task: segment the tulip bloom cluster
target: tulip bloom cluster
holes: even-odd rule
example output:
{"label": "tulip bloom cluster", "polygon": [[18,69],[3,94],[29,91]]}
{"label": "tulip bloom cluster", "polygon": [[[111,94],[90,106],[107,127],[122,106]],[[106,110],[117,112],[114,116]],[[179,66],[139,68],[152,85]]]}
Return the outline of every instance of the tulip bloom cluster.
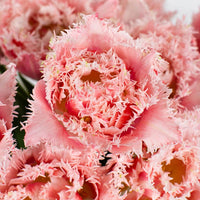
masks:
{"label": "tulip bloom cluster", "polygon": [[[174,14],[164,11],[162,0],[124,0],[98,0],[80,1],[60,0],[52,1],[40,0],[23,2],[21,1],[3,0],[0,17],[2,17],[0,34],[1,62],[6,63],[11,61],[15,63],[7,65],[7,71],[0,75],[0,199],[20,200],[108,200],[198,200],[200,196],[200,80],[199,26],[200,22],[199,14],[194,15],[193,26],[188,26],[183,20],[177,20],[176,24],[170,23],[170,17]],[[23,124],[25,149],[17,149],[11,132],[16,128],[12,124],[13,118],[18,116],[15,110],[16,78],[17,70],[37,80],[29,104],[27,119]]]}

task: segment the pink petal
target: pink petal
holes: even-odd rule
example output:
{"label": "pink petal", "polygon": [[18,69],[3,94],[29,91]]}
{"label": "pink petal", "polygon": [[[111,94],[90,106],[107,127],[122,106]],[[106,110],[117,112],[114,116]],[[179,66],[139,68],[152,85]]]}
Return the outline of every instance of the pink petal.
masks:
{"label": "pink petal", "polygon": [[7,71],[0,75],[0,86],[1,84],[0,91],[0,119],[5,121],[7,129],[9,129],[12,127],[12,123],[14,115],[14,111],[16,107],[13,105],[15,99],[14,98],[16,91],[16,71],[15,66],[14,64],[10,64]]}
{"label": "pink petal", "polygon": [[194,26],[195,31],[194,35],[196,39],[199,51],[200,51],[200,11],[199,11],[193,15],[192,24],[193,28]]}
{"label": "pink petal", "polygon": [[15,148],[14,141],[12,137],[12,132],[11,134],[12,129],[7,130],[9,131],[4,132],[3,137],[0,142],[0,192],[3,192],[5,190],[9,180],[9,172],[11,164],[11,154],[15,152]]}
{"label": "pink petal", "polygon": [[166,104],[162,102],[160,102],[154,105],[153,105],[144,111],[138,119],[136,119],[132,126],[133,126],[133,128],[129,128],[124,134],[120,142],[121,143],[119,148],[115,147],[114,147],[113,151],[124,151],[131,150],[140,155],[142,154],[142,141],[144,141],[147,146],[148,152],[154,152],[160,147],[164,145],[169,143],[174,142],[179,139],[180,135],[177,124],[173,121],[172,115],[170,115],[170,111]]}
{"label": "pink petal", "polygon": [[185,96],[180,100],[182,105],[186,108],[190,110],[194,109],[194,108],[199,106],[200,104],[200,91],[199,87],[200,81],[200,75],[197,76],[193,77],[192,77],[190,82],[189,83],[188,91],[187,92]]}
{"label": "pink petal", "polygon": [[33,113],[30,118],[29,118],[25,127],[25,142],[26,146],[28,146],[40,143],[40,141],[45,141],[50,142],[54,144],[62,144],[66,145],[69,144],[75,148],[79,149],[83,147],[78,141],[71,139],[70,140],[70,135],[62,125],[56,118],[53,114],[49,105],[46,99],[45,87],[45,83],[41,79],[36,85],[33,94],[34,101],[31,101],[31,109]]}
{"label": "pink petal", "polygon": [[91,6],[97,14],[99,18],[109,18],[116,17],[119,7],[118,8],[119,4],[119,1],[117,0],[103,0],[99,1],[92,1]]}
{"label": "pink petal", "polygon": [[17,69],[24,74],[34,79],[39,79],[37,78],[41,77],[41,73],[40,69],[41,70],[39,65],[40,63],[36,59],[33,54],[25,54],[21,56],[21,61],[20,59],[18,63],[17,64]]}
{"label": "pink petal", "polygon": [[135,124],[135,131],[133,131],[133,134],[138,136],[146,143],[147,147],[151,149],[155,149],[159,147],[161,145],[169,143],[178,140],[179,136],[179,131],[178,133],[177,125],[174,123],[172,114],[170,115],[169,111],[165,104],[161,103],[152,106],[144,112],[138,120],[139,120],[139,122]]}

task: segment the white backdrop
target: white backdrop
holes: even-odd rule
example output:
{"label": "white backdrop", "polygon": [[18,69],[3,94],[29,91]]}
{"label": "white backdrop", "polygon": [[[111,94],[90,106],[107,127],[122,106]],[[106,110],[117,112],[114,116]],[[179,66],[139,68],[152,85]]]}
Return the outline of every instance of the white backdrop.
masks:
{"label": "white backdrop", "polygon": [[179,11],[177,13],[177,17],[180,17],[184,15],[186,16],[186,20],[189,24],[191,22],[191,18],[193,13],[198,11],[200,8],[200,0],[166,0],[166,9],[169,10],[175,10]]}

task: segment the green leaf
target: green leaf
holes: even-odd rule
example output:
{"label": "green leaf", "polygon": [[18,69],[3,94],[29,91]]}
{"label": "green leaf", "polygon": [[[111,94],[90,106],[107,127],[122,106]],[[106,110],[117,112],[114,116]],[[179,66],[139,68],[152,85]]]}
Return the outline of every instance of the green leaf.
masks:
{"label": "green leaf", "polygon": [[5,66],[1,64],[0,65],[0,74],[4,73],[6,70],[6,66]]}
{"label": "green leaf", "polygon": [[22,127],[21,123],[27,120],[28,105],[29,105],[28,100],[29,99],[31,99],[31,96],[34,85],[33,85],[20,74],[19,75],[17,79],[17,92],[15,97],[15,101],[14,105],[18,106],[18,108],[16,110],[18,114],[17,115],[14,119],[13,122],[13,127],[17,127],[13,130],[13,136],[16,141],[16,144],[18,148],[25,148],[24,141],[24,139],[25,131],[21,129]]}
{"label": "green leaf", "polygon": [[[27,80],[24,76],[19,73],[18,72],[17,81],[17,88],[14,105],[17,106],[16,113],[17,111],[17,115],[14,117],[13,124],[14,129],[12,133],[13,133],[13,137],[16,141],[16,144],[17,148],[25,148],[24,142],[24,138],[25,132],[22,128],[22,123],[27,120],[28,104],[29,106],[28,99],[31,99],[31,96],[34,85]],[[0,64],[0,74],[4,73],[7,69],[5,65]]]}

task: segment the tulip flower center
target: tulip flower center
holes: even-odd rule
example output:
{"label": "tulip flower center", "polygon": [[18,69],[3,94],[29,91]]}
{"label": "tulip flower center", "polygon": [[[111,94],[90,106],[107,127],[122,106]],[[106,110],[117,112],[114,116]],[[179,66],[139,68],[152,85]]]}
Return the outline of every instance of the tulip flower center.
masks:
{"label": "tulip flower center", "polygon": [[43,183],[51,182],[50,178],[48,173],[46,171],[45,176],[38,176],[35,180],[34,182]]}
{"label": "tulip flower center", "polygon": [[[44,24],[40,23],[43,21],[47,21],[42,18],[46,19],[46,16],[43,14],[35,13],[30,16],[28,22],[30,26],[29,30],[32,34],[33,33],[39,34],[37,35],[41,38],[47,37],[46,36],[50,30],[51,34],[47,36],[50,37],[52,36],[54,32],[58,35],[59,35],[60,31],[67,27],[67,25],[64,25],[64,22],[56,23],[52,23],[52,21],[50,17],[48,15],[49,19],[49,23],[47,22]],[[46,48],[48,48],[49,45],[47,44]],[[50,41],[50,38],[49,39]]]}
{"label": "tulip flower center", "polygon": [[122,184],[123,185],[120,189],[119,187],[120,190],[120,194],[121,196],[125,194],[126,192],[129,193],[131,189],[132,188],[125,183],[123,181]]}
{"label": "tulip flower center", "polygon": [[172,178],[170,181],[170,182],[174,184],[176,183],[180,184],[183,180],[184,175],[185,177],[186,171],[186,167],[182,160],[175,158],[173,158],[168,165],[165,160],[162,164],[162,169],[164,172],[168,172],[169,174],[168,176]]}
{"label": "tulip flower center", "polygon": [[22,200],[32,200],[28,195],[27,197]]}
{"label": "tulip flower center", "polygon": [[87,81],[95,83],[97,82],[101,82],[101,78],[100,77],[101,73],[95,70],[91,70],[91,72],[87,75],[83,75],[81,78],[82,81],[85,82]]}
{"label": "tulip flower center", "polygon": [[83,55],[78,55],[78,57],[74,57],[65,64],[61,64],[60,69],[56,68],[55,74],[54,89],[51,94],[50,100],[51,99],[54,111],[57,116],[67,129],[74,134],[86,135],[85,134],[103,135],[110,138],[114,135],[118,135],[125,131],[132,122],[139,109],[137,106],[140,98],[137,92],[136,82],[130,78],[130,72],[126,69],[126,65],[121,58],[119,58],[111,49],[110,52],[103,53],[87,52],[83,52]]}
{"label": "tulip flower center", "polygon": [[95,189],[92,183],[87,182],[85,181],[83,185],[81,190],[78,192],[82,199],[84,200],[95,199],[96,195],[97,195],[95,191]]}

